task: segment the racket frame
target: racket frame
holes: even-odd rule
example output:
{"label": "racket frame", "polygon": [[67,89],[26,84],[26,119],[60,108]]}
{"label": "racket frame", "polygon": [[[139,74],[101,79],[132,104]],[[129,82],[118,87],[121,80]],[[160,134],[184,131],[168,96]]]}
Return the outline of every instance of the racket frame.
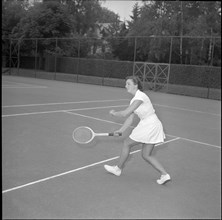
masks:
{"label": "racket frame", "polygon": [[[90,127],[84,126],[80,126],[82,127],[77,127],[73,132],[72,136],[74,141],[80,144],[87,144],[91,142],[96,136],[122,136],[122,133],[113,133],[115,132],[107,133],[95,133]],[[92,137],[87,141],[85,142],[81,142],[75,139],[74,134],[76,131],[76,130],[81,129],[83,128],[88,129],[91,133]]]}

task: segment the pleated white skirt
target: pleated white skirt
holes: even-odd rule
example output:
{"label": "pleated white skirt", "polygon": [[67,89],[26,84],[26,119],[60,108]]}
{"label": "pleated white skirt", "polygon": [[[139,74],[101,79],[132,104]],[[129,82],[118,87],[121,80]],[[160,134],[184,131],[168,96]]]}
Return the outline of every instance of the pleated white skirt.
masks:
{"label": "pleated white skirt", "polygon": [[149,144],[155,144],[163,142],[166,137],[164,131],[163,132],[163,127],[161,122],[155,114],[152,115],[144,119],[141,119],[137,126],[133,129],[129,137],[133,140],[137,142]]}

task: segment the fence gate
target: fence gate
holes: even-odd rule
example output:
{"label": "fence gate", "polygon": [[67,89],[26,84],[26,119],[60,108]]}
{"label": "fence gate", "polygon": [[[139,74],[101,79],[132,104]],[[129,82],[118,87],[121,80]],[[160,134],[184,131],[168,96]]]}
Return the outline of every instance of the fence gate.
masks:
{"label": "fence gate", "polygon": [[139,62],[135,62],[134,65],[134,75],[138,76],[141,80],[143,84],[143,89],[146,90],[152,90],[156,91],[165,89],[168,90],[169,75],[170,69],[170,64],[158,63]]}
{"label": "fence gate", "polygon": [[10,39],[2,39],[2,73],[7,74],[9,74],[10,70],[9,66],[10,58]]}
{"label": "fence gate", "polygon": [[20,44],[19,40],[11,40],[10,47],[10,56],[9,65],[10,71],[11,73],[11,68],[17,68],[17,72],[19,68],[19,61],[20,63],[19,58],[20,48]]}

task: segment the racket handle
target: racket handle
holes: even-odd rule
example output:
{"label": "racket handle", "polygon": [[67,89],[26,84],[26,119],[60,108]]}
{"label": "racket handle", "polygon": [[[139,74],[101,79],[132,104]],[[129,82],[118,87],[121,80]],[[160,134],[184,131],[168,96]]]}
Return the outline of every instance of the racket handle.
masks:
{"label": "racket handle", "polygon": [[119,133],[109,133],[109,136],[122,136],[122,133],[118,132]]}

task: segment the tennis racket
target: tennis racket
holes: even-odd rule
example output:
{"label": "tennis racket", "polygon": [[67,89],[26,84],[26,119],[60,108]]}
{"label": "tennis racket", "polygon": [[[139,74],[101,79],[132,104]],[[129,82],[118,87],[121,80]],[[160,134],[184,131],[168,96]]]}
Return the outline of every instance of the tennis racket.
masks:
{"label": "tennis racket", "polygon": [[95,137],[100,136],[122,136],[122,133],[95,133],[91,128],[84,126],[80,126],[82,127],[79,127],[74,130],[72,135],[73,139],[76,143],[83,144],[87,144],[91,142]]}

